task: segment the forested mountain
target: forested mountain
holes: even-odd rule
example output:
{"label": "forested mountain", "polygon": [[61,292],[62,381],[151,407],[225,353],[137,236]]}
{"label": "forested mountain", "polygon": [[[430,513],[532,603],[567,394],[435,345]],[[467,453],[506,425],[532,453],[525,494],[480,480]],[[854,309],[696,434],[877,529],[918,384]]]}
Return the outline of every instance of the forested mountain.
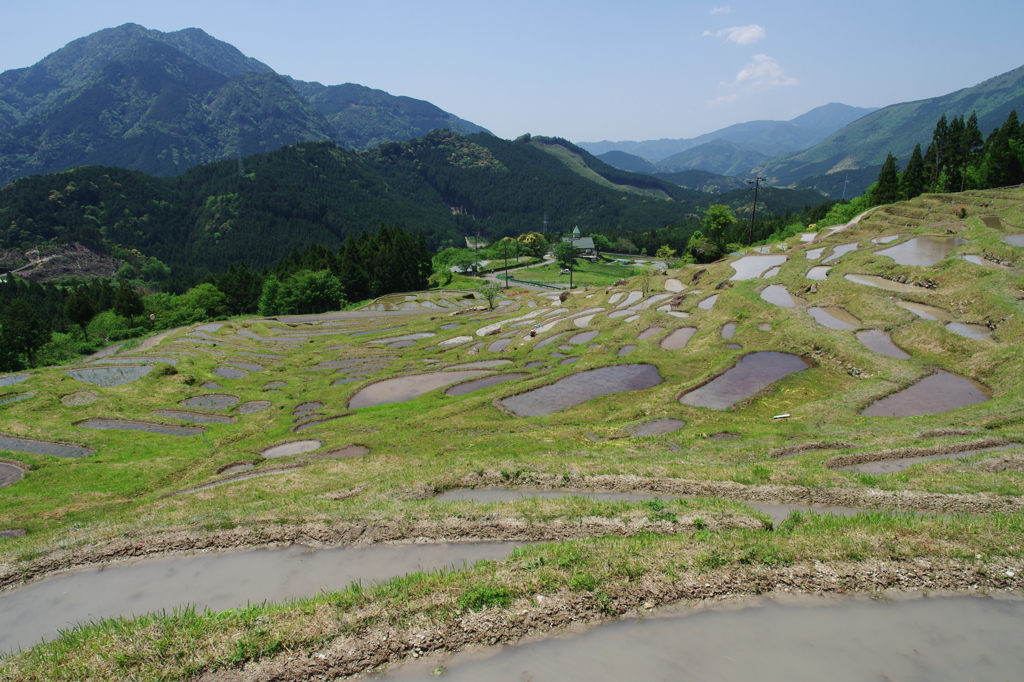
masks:
{"label": "forested mountain", "polygon": [[0,185],[23,175],[53,172],[87,164],[119,166],[161,175],[175,175],[197,164],[262,152],[303,141],[330,140],[361,150],[384,141],[412,139],[440,127],[466,133],[484,130],[425,102],[351,84],[329,87],[277,75],[271,68],[195,28],[165,34],[130,23],[78,39],[32,66],[0,73]]}
{"label": "forested mountain", "polygon": [[[550,232],[567,232],[577,225],[586,230],[634,233],[697,220],[709,203],[749,206],[751,192],[744,190],[733,196],[704,194],[655,178],[614,169],[562,139],[522,137],[512,142],[484,134],[461,136],[440,129],[412,142],[388,143],[364,152],[349,151],[331,143],[305,143],[245,158],[241,175],[235,159],[195,167],[177,177],[163,178],[123,169],[91,166],[56,174],[23,177],[0,190],[0,247],[27,247],[42,241],[78,241],[104,248],[134,249],[171,267],[171,277],[191,283],[207,272],[222,272],[230,263],[244,260],[253,268],[271,264],[288,254],[293,244],[303,248],[314,242],[331,248],[385,222],[414,233],[423,230],[430,249],[461,243],[463,235],[478,234],[492,238],[542,230],[546,218]],[[813,193],[778,189],[772,206],[781,210],[819,203],[824,198]]]}
{"label": "forested mountain", "polygon": [[718,139],[702,144],[662,160],[658,165],[663,172],[675,172],[694,169],[706,171],[720,175],[728,176],[749,177],[751,169],[766,161],[769,157],[751,145],[729,141],[724,139]]}
{"label": "forested mountain", "polygon": [[[579,142],[578,146],[598,156],[613,150],[618,150],[639,156],[661,167],[664,159],[718,139],[745,145],[766,156],[805,149],[822,140],[849,123],[876,110],[872,108],[854,107],[838,103],[831,103],[812,110],[789,121],[758,120],[733,125],[692,138],[651,140],[639,142],[626,141]],[[671,172],[678,169],[663,167],[662,171]]]}
{"label": "forested mountain", "polygon": [[459,118],[426,101],[402,96],[392,96],[386,92],[351,83],[331,86],[291,80],[293,87],[324,115],[333,127],[337,140],[357,149],[366,149],[388,141],[402,141],[421,137],[436,129],[448,129],[460,134],[489,132],[480,126]]}
{"label": "forested mountain", "polygon": [[642,157],[619,150],[612,150],[599,154],[595,154],[596,158],[616,168],[632,172],[654,174],[661,170],[658,166]]}
{"label": "forested mountain", "polygon": [[771,159],[756,170],[773,184],[788,186],[805,186],[810,183],[822,188],[828,184],[835,186],[843,184],[846,172],[851,170],[850,195],[862,193],[867,185],[854,186],[854,170],[868,169],[866,173],[855,174],[874,180],[889,151],[899,158],[909,157],[915,145],[928,143],[933,133],[935,122],[941,117],[967,116],[976,111],[979,129],[984,136],[1003,123],[1011,110],[1024,111],[1024,66],[973,86],[939,97],[889,106],[874,112],[846,126],[818,144],[801,152]]}

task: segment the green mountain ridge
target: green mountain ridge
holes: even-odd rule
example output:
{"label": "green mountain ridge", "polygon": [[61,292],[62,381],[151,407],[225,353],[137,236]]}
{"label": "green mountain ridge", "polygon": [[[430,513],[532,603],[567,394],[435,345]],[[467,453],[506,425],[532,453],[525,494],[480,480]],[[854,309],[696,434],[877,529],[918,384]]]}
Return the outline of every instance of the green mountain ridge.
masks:
{"label": "green mountain ridge", "polygon": [[[986,135],[1005,120],[1011,110],[1024,111],[1024,66],[973,86],[943,96],[885,107],[851,123],[809,149],[771,159],[754,170],[774,184],[795,187],[815,176],[828,176],[870,167],[880,168],[888,152],[905,161],[918,143],[926,147],[939,117],[968,116],[973,112],[977,112],[980,130]],[[855,194],[861,193],[867,188],[859,183]],[[814,181],[823,185],[829,182],[820,178]]]}
{"label": "green mountain ridge", "polygon": [[[567,141],[550,138],[503,140],[484,133],[463,136],[439,129],[417,140],[387,143],[360,153],[329,142],[303,143],[244,158],[241,175],[236,159],[196,166],[177,177],[159,177],[128,169],[88,166],[54,174],[24,177],[0,189],[0,247],[24,247],[44,241],[84,243],[137,250],[170,266],[174,276],[191,282],[207,271],[223,271],[229,263],[245,260],[252,268],[271,264],[288,254],[292,244],[303,248],[314,242],[331,247],[386,222],[413,232],[422,230],[432,248],[461,243],[464,235],[479,234],[492,238],[541,230],[546,218],[553,233],[567,232],[577,225],[588,231],[635,233],[683,224],[694,225],[711,202],[747,208],[751,192],[743,190],[732,196],[705,194],[656,178],[613,169]],[[778,190],[768,211],[819,204],[824,198],[811,192]]]}
{"label": "green mountain ridge", "polygon": [[163,175],[177,174],[194,165],[264,151],[303,141],[331,140],[361,150],[381,142],[417,138],[438,127],[465,133],[486,131],[427,102],[351,84],[330,87],[277,75],[272,68],[195,28],[166,33],[127,23],[78,39],[32,66],[0,73],[0,184],[28,174],[54,172],[85,164],[115,165]]}

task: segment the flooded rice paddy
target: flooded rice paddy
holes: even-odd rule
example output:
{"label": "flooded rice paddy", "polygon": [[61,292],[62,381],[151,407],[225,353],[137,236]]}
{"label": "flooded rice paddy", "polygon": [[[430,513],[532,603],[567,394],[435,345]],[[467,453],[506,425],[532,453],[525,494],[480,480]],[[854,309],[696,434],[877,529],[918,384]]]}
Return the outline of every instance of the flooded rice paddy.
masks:
{"label": "flooded rice paddy", "polygon": [[37,394],[34,393],[22,393],[10,395],[0,396],[0,405],[2,405],[17,402],[28,399]]}
{"label": "flooded rice paddy", "polygon": [[446,391],[446,395],[457,397],[494,386],[508,381],[525,377],[530,375],[523,373],[511,373],[509,374],[501,374],[469,381],[458,385],[451,388]]}
{"label": "flooded rice paddy", "polygon": [[789,308],[796,307],[802,307],[807,305],[807,301],[799,297],[791,295],[785,288],[779,285],[770,285],[761,292],[760,297],[767,302],[776,306]]}
{"label": "flooded rice paddy", "polygon": [[938,372],[924,378],[907,388],[873,403],[860,413],[865,416],[904,417],[938,414],[989,400],[987,390],[979,384],[963,377],[946,372]]}
{"label": "flooded rice paddy", "polygon": [[598,336],[599,331],[587,331],[575,335],[569,338],[568,343],[574,346],[586,344]]}
{"label": "flooded rice paddy", "polygon": [[812,365],[809,361],[799,356],[775,351],[765,351],[750,354],[744,357],[726,372],[702,386],[686,393],[680,399],[681,403],[697,407],[705,407],[713,409],[725,409],[760,392],[773,383],[791,374],[805,370]]}
{"label": "flooded rice paddy", "polygon": [[1003,237],[1003,241],[1008,244],[1012,246],[1020,247],[1024,247],[1024,234],[1015,234],[1013,235],[1006,235]]}
{"label": "flooded rice paddy", "polygon": [[448,371],[398,377],[381,381],[361,389],[350,399],[348,407],[354,409],[410,401],[425,393],[484,374],[487,370],[463,370],[461,371]]}
{"label": "flooded rice paddy", "polygon": [[928,321],[942,320],[949,321],[953,319],[951,315],[945,310],[932,306],[909,301],[898,300],[895,304],[913,313],[922,319]]}
{"label": "flooded rice paddy", "polygon": [[318,449],[324,445],[320,440],[299,440],[272,446],[260,452],[264,458],[269,459],[291,456],[308,452]]}
{"label": "flooded rice paddy", "polygon": [[988,327],[978,324],[951,322],[944,327],[954,334],[970,339],[992,341],[994,340],[991,332]]}
{"label": "flooded rice paddy", "polygon": [[819,281],[823,281],[827,279],[828,272],[831,270],[831,266],[815,266],[808,271],[805,276],[808,279]]}
{"label": "flooded rice paddy", "polygon": [[123,385],[137,380],[149,373],[153,369],[153,365],[137,365],[135,366],[126,366],[104,367],[65,370],[65,374],[79,381],[105,387],[113,387]]}
{"label": "flooded rice paddy", "polygon": [[713,308],[718,298],[717,294],[704,299],[698,303],[698,308],[705,310],[709,310]]}
{"label": "flooded rice paddy", "polygon": [[128,364],[137,365],[141,363],[152,362],[159,362],[176,366],[178,362],[177,358],[166,356],[156,356],[134,357],[123,356],[125,357],[105,357],[92,361],[89,365],[118,364]]}
{"label": "flooded rice paddy", "polygon": [[917,464],[931,461],[957,459],[965,459],[983,453],[1009,450],[1022,447],[1018,442],[1006,445],[952,453],[875,461],[838,468],[837,470],[873,474],[883,474],[901,471]]}
{"label": "flooded rice paddy", "polygon": [[662,332],[664,328],[660,326],[653,326],[648,328],[643,331],[637,336],[638,340],[645,340]]}
{"label": "flooded rice paddy", "polygon": [[17,374],[13,375],[0,376],[0,387],[4,387],[16,384],[26,380],[32,376],[32,374]]}
{"label": "flooded rice paddy", "polygon": [[835,247],[831,255],[824,259],[822,263],[828,263],[839,258],[848,253],[855,251],[858,246],[856,242]]}
{"label": "flooded rice paddy", "polygon": [[623,357],[634,351],[637,345],[626,345],[619,349],[616,356]]}
{"label": "flooded rice paddy", "polygon": [[721,328],[720,334],[723,339],[731,339],[735,334],[736,328],[736,324],[731,322],[726,324]]}
{"label": "flooded rice paddy", "polygon": [[890,680],[1014,680],[1024,668],[1024,639],[1019,626],[1024,616],[1024,600],[1017,596],[992,598],[974,596],[880,599],[809,596],[778,599],[762,598],[724,607],[695,609],[679,606],[639,618],[622,618],[578,633],[484,651],[470,651],[441,659],[432,657],[386,672],[380,680],[427,680],[443,661],[444,679],[454,682],[549,682],[555,680],[712,680],[724,682],[778,681],[794,682]]}
{"label": "flooded rice paddy", "polygon": [[194,396],[180,401],[179,405],[190,409],[219,411],[229,409],[238,404],[240,400],[237,396],[226,394],[209,394],[207,395]]}
{"label": "flooded rice paddy", "polygon": [[886,333],[878,330],[867,330],[861,331],[856,334],[857,339],[866,347],[870,350],[881,355],[902,360],[909,359],[911,356],[894,344]]}
{"label": "flooded rice paddy", "polygon": [[837,330],[845,330],[857,328],[861,326],[861,321],[857,318],[842,308],[830,307],[810,307],[807,311],[818,323],[830,329]]}
{"label": "flooded rice paddy", "polygon": [[0,488],[4,488],[20,481],[24,475],[24,471],[18,466],[8,463],[0,462]]}
{"label": "flooded rice paddy", "polygon": [[258,413],[270,408],[271,406],[271,401],[258,400],[256,401],[250,401],[242,404],[235,410],[238,414],[249,415]]}
{"label": "flooded rice paddy", "polygon": [[506,398],[500,401],[504,407],[518,416],[524,417],[545,415],[580,404],[604,395],[646,389],[660,384],[662,380],[655,366],[647,364],[636,364],[605,367],[581,372],[561,379],[553,384]]}
{"label": "flooded rice paddy", "polygon": [[698,330],[693,327],[683,327],[672,332],[661,341],[660,347],[665,350],[681,350],[685,348],[689,341]]}
{"label": "flooded rice paddy", "polygon": [[900,244],[875,252],[879,255],[890,257],[897,263],[901,265],[918,266],[930,266],[934,265],[948,256],[960,245],[967,243],[966,239],[950,236],[922,236],[910,239]]}
{"label": "flooded rice paddy", "polygon": [[204,429],[198,427],[178,426],[142,421],[97,418],[83,421],[75,425],[79,427],[100,430],[119,430],[145,432],[182,437],[204,434]]}
{"label": "flooded rice paddy", "polygon": [[485,369],[498,367],[507,365],[514,364],[512,360],[502,359],[500,360],[488,360],[457,364],[444,367],[445,370],[462,369]]}
{"label": "flooded rice paddy", "polygon": [[524,543],[495,542],[477,543],[378,545],[362,548],[339,548],[312,550],[302,546],[274,549],[238,550],[146,559],[56,575],[0,594],[0,653],[52,639],[59,629],[98,618],[127,617],[189,605],[205,610],[221,611],[257,603],[315,595],[323,591],[343,590],[356,580],[368,584],[413,572],[449,568],[459,569],[485,559],[499,560]]}
{"label": "flooded rice paddy", "polygon": [[848,274],[844,277],[851,282],[891,291],[906,293],[923,291],[922,288],[910,284],[902,283],[872,275]]}
{"label": "flooded rice paddy", "polygon": [[50,455],[65,458],[78,458],[90,456],[94,453],[91,449],[81,446],[11,436],[0,434],[0,450],[4,450],[43,455]]}
{"label": "flooded rice paddy", "polygon": [[179,410],[158,410],[153,412],[154,415],[169,418],[195,423],[232,424],[237,420],[233,417],[223,415],[209,414]]}
{"label": "flooded rice paddy", "polygon": [[225,379],[241,379],[247,377],[248,373],[244,370],[228,366],[217,366],[210,372],[214,375]]}
{"label": "flooded rice paddy", "polygon": [[729,279],[735,281],[740,281],[758,278],[769,269],[780,266],[786,262],[788,256],[780,255],[761,255],[757,256],[746,256],[738,259],[730,263],[731,267],[737,272]]}

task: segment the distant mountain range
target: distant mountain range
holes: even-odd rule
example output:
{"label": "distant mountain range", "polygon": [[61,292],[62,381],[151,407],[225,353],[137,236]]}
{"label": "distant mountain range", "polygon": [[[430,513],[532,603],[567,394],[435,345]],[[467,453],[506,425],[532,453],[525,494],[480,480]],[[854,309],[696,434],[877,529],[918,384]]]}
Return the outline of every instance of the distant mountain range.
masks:
{"label": "distant mountain range", "polygon": [[610,151],[620,151],[641,157],[669,171],[685,169],[666,164],[666,160],[696,147],[719,140],[737,143],[768,157],[787,152],[803,150],[824,139],[844,126],[876,110],[872,108],[854,107],[838,103],[831,103],[812,110],[789,121],[760,120],[737,124],[693,138],[651,140],[639,142],[628,141],[616,142],[578,142],[578,146],[599,157]]}
{"label": "distant mountain range", "polygon": [[1012,109],[1024,116],[1024,66],[973,86],[935,98],[892,105],[879,109],[863,109],[832,103],[787,122],[759,121],[735,125],[693,139],[634,142],[579,143],[610,165],[667,179],[675,172],[689,169],[745,179],[762,176],[773,186],[817,191],[831,198],[851,198],[862,194],[876,179],[886,156],[890,151],[904,164],[917,144],[927,148],[939,117],[969,116],[974,111],[984,136],[1003,123]]}
{"label": "distant mountain range", "polygon": [[487,131],[425,102],[353,84],[326,86],[278,75],[272,68],[195,28],[166,33],[127,23],[78,39],[32,66],[0,73],[0,185],[23,175],[53,172],[87,164],[121,166],[159,175],[174,175],[198,164],[271,150],[301,141],[330,140],[358,150],[384,142],[409,140],[441,127],[463,134]]}
{"label": "distant mountain range", "polygon": [[859,194],[876,179],[878,171],[890,151],[904,164],[918,142],[925,149],[931,140],[936,123],[943,114],[949,118],[977,113],[980,131],[986,136],[1004,122],[1012,109],[1024,116],[1024,66],[975,85],[943,96],[885,107],[851,123],[817,144],[803,151],[777,156],[753,169],[757,174],[767,177],[772,184],[783,186],[826,189],[844,184],[845,175],[850,174],[850,197]]}

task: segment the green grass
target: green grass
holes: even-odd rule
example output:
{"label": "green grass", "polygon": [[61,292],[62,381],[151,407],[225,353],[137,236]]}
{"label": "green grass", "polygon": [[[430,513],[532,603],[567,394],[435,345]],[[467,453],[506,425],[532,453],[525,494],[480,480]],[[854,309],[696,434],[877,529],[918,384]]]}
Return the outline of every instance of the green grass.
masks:
{"label": "green grass", "polygon": [[[573,269],[572,279],[574,286],[584,286],[599,287],[612,285],[619,280],[630,277],[634,272],[634,267],[599,263],[595,264],[582,260]],[[569,274],[560,274],[562,268],[556,264],[551,264],[518,271],[514,273],[516,277],[525,280],[569,285]]]}
{"label": "green grass", "polygon": [[[958,443],[992,435],[1024,443],[1024,332],[1019,313],[1024,281],[1014,268],[981,268],[953,256],[930,268],[907,268],[875,254],[871,236],[936,233],[929,225],[949,219],[949,198],[926,197],[880,210],[858,228],[826,239],[821,246],[860,243],[812,293],[804,275],[812,263],[797,249],[772,281],[820,306],[839,305],[861,319],[864,328],[884,330],[913,357],[903,361],[872,354],[848,331],[827,331],[801,310],[776,308],[759,299],[765,280],[729,281],[734,271],[726,262],[711,265],[677,308],[691,315],[681,320],[647,308],[632,323],[598,314],[586,328],[600,332],[592,342],[561,352],[581,359],[563,367],[550,354],[580,328],[564,321],[543,336],[566,333],[559,342],[537,350],[515,318],[546,319],[551,301],[542,293],[517,293],[510,308],[453,315],[454,308],[354,321],[348,326],[288,327],[286,322],[239,319],[217,331],[218,347],[186,342],[182,331],[149,352],[178,355],[176,374],[153,373],[124,387],[100,388],[79,383],[56,368],[39,369],[28,381],[0,389],[0,395],[35,392],[31,399],[0,406],[0,430],[8,434],[83,444],[96,455],[76,460],[13,452],[0,455],[31,467],[22,481],[0,491],[0,528],[26,528],[27,537],[0,540],[0,563],[25,571],[57,552],[91,552],[127,537],[144,542],[175,531],[206,539],[227,530],[268,532],[300,527],[390,529],[398,534],[453,519],[485,529],[495,522],[536,529],[629,527],[632,537],[588,539],[519,550],[508,560],[453,573],[422,574],[300,601],[217,614],[182,612],[76,628],[56,642],[0,661],[0,675],[23,679],[173,678],[298,650],[314,650],[339,636],[389,620],[401,624],[423,617],[445,620],[468,610],[506,608],[539,594],[588,594],[598,612],[610,615],[624,611],[623,589],[641,579],[684,580],[709,571],[847,561],[1020,557],[1022,516],[919,518],[883,514],[847,519],[795,514],[771,534],[740,501],[706,497],[634,504],[599,502],[579,497],[485,505],[432,499],[437,491],[474,485],[588,488],[602,475],[641,488],[678,482],[809,489],[816,495],[894,493],[1017,497],[1024,493],[1024,472],[986,468],[993,457],[1020,457],[1020,450],[928,462],[895,474],[862,476],[823,467],[836,454]],[[318,400],[325,416],[347,413],[347,402],[366,382],[330,386],[337,373],[308,370],[319,361],[368,355],[396,356],[385,371],[366,380],[424,371],[430,358],[449,364],[499,358],[514,362],[494,371],[526,372],[528,377],[454,399],[437,390],[409,402],[379,406],[294,434],[293,407]],[[286,356],[241,380],[216,380],[240,401],[271,400],[273,408],[224,425],[206,425],[205,438],[79,428],[82,419],[111,416],[171,422],[151,414],[200,393],[213,368],[228,358],[260,359],[238,351]],[[543,386],[574,372],[621,362],[654,364],[664,381],[652,389],[602,397],[544,417],[517,419],[494,408],[493,400],[520,390]],[[773,350],[809,355],[818,366],[774,384],[734,409],[720,411],[682,406],[678,395],[726,369],[744,353]],[[992,390],[992,400],[944,414],[900,419],[861,417],[861,408],[939,368],[975,378]],[[368,457],[313,462],[295,471],[176,496],[171,493],[219,479],[217,469],[231,462],[256,460],[259,470],[294,460],[262,461],[259,452],[273,444],[305,438],[322,439],[325,451],[354,443],[371,448]],[[841,275],[851,272],[931,279],[937,286],[905,297],[944,308],[963,321],[992,321],[998,344],[965,340],[894,305],[895,294],[853,284]],[[975,216],[999,212],[1010,231],[1024,231],[1024,191],[980,195],[962,225],[963,252],[993,254],[1016,263],[1024,257]],[[614,292],[640,289],[639,281],[614,289],[611,284],[632,273],[627,266],[583,264],[573,280],[591,289],[575,293],[559,306],[573,313],[608,304]],[[285,351],[235,335],[243,329],[272,338],[288,331],[400,329],[363,336],[318,336]],[[632,438],[629,427],[665,416],[684,420],[686,426],[672,435]],[[503,353],[490,353],[476,330],[503,319],[512,341]],[[772,460],[771,450],[813,441],[846,442],[851,445]],[[664,351],[657,342],[682,325],[698,328],[684,351]],[[407,349],[385,349],[371,341],[419,332],[436,334]],[[100,399],[86,407],[66,407],[60,398],[82,388],[95,391]],[[539,280],[568,282],[553,265],[521,272]],[[725,349],[720,328],[733,321],[741,351]],[[918,438],[924,430],[969,429],[975,434]],[[481,280],[456,276],[447,289],[476,289]],[[437,343],[464,334],[474,341],[445,351]],[[688,284],[698,267],[687,266],[668,274]],[[459,293],[428,292],[419,298],[458,301]],[[712,311],[696,305],[714,292],[720,297]],[[636,335],[654,325],[665,329],[643,342]],[[287,382],[276,394],[261,389],[270,380]],[[734,441],[708,438],[725,431],[741,435]],[[651,291],[663,291],[665,277],[656,276]],[[637,348],[623,359],[616,354],[626,344]]]}

